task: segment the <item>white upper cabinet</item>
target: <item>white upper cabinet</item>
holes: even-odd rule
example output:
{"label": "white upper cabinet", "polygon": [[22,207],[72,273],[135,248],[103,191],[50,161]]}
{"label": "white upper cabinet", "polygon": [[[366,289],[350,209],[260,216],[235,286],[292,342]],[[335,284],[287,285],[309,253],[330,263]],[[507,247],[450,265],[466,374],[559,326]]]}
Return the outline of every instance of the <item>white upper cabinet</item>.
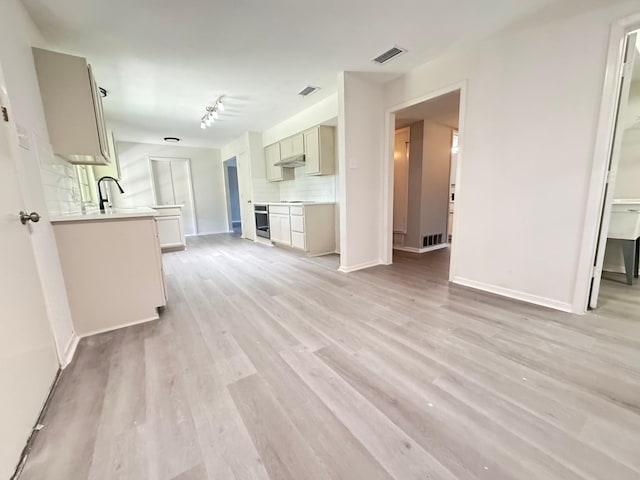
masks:
{"label": "white upper cabinet", "polygon": [[293,169],[273,165],[282,159],[281,152],[281,143],[277,143],[265,147],[264,152],[267,179],[272,182],[294,179],[294,174]]}
{"label": "white upper cabinet", "polygon": [[335,173],[335,128],[327,126],[318,126],[304,132],[306,175],[331,175]]}
{"label": "white upper cabinet", "polygon": [[283,160],[296,156],[305,154],[304,141],[303,134],[298,134],[296,135],[285,139],[280,142],[280,159]]}
{"label": "white upper cabinet", "polygon": [[50,140],[54,153],[74,164],[97,165],[107,165],[110,161],[107,131],[105,125],[101,97],[90,67],[85,58],[34,48],[33,53]]}

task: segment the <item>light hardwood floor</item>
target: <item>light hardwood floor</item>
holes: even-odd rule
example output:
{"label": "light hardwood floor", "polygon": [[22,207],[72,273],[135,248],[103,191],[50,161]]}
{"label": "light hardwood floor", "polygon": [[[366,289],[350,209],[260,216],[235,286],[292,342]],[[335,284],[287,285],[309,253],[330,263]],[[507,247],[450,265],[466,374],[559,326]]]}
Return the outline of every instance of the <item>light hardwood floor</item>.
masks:
{"label": "light hardwood floor", "polygon": [[289,480],[562,479],[638,480],[640,476],[640,318],[603,312],[577,317],[447,284],[448,251],[423,255],[397,254],[394,265],[348,274],[338,274],[336,257],[311,259],[224,235],[189,239],[188,251],[165,254],[170,301],[160,321],[83,339],[73,364],[65,371],[21,479],[46,479]]}

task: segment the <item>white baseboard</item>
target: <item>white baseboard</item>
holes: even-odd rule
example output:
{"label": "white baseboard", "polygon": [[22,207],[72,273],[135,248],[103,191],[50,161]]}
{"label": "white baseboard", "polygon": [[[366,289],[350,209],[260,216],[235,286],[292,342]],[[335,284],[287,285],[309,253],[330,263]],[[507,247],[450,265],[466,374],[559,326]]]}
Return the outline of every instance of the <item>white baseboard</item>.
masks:
{"label": "white baseboard", "polygon": [[185,237],[193,237],[211,235],[224,234],[233,233],[233,231],[225,230],[223,231],[204,232],[200,232],[193,234],[185,234]]}
{"label": "white baseboard", "polygon": [[402,246],[393,246],[393,249],[396,250],[420,254],[429,252],[446,248],[447,248],[451,245],[448,242],[443,244],[435,245],[434,246],[426,247],[420,249],[412,247]]}
{"label": "white baseboard", "polygon": [[80,338],[74,331],[71,337],[68,342],[63,354],[64,358],[62,360],[63,364],[60,367],[63,369],[67,367],[72,361],[76,351]]}
{"label": "white baseboard", "polygon": [[255,243],[259,243],[264,245],[267,246],[273,247],[274,245],[270,240],[263,237],[258,237],[258,236],[253,240]]}
{"label": "white baseboard", "polygon": [[563,302],[510,289],[463,278],[459,277],[453,277],[452,283],[484,291],[506,297],[545,307],[570,313],[582,313],[580,312],[575,312],[571,303]]}
{"label": "white baseboard", "polygon": [[617,273],[626,274],[626,270],[624,266],[625,265],[605,265],[603,268],[603,272]]}
{"label": "white baseboard", "polygon": [[382,260],[374,260],[376,261],[367,262],[347,267],[343,266],[339,267],[338,271],[345,273],[349,273],[364,269],[373,267],[382,264]]}
{"label": "white baseboard", "polygon": [[159,319],[159,315],[155,315],[155,316],[145,319],[135,321],[128,323],[96,330],[84,333],[78,336],[80,338],[85,338],[91,336],[132,326],[153,321]]}

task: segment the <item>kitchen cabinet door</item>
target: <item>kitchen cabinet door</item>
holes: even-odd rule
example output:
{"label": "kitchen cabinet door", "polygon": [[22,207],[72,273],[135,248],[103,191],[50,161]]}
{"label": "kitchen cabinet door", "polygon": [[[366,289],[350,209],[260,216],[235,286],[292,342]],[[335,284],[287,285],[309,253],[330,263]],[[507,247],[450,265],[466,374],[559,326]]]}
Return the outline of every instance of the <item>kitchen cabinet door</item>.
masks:
{"label": "kitchen cabinet door", "polygon": [[304,144],[304,138],[303,134],[299,134],[285,139],[280,142],[280,158],[283,160],[297,155],[301,155],[305,153]]}
{"label": "kitchen cabinet door", "polygon": [[305,161],[306,165],[305,170],[306,175],[333,175],[335,171],[335,131],[333,127],[322,126],[318,126],[304,132]]}
{"label": "kitchen cabinet door", "polygon": [[276,243],[280,242],[281,234],[281,227],[279,215],[271,214],[269,216],[269,221],[270,237],[271,241]]}
{"label": "kitchen cabinet door", "polygon": [[270,238],[272,242],[285,245],[291,245],[291,234],[290,219],[289,215],[275,214],[269,214],[270,230]]}
{"label": "kitchen cabinet door", "polygon": [[267,181],[276,182],[274,181],[292,180],[294,177],[293,169],[277,166],[273,165],[281,160],[281,144],[278,143],[265,147],[264,152]]}
{"label": "kitchen cabinet door", "polygon": [[108,165],[110,161],[107,130],[105,124],[101,97],[92,71],[85,58],[34,48],[33,55],[51,145],[55,154],[74,164],[87,165]]}
{"label": "kitchen cabinet door", "polygon": [[290,216],[286,215],[282,215],[280,219],[280,235],[281,233],[280,242],[286,245],[291,246],[291,235]]}

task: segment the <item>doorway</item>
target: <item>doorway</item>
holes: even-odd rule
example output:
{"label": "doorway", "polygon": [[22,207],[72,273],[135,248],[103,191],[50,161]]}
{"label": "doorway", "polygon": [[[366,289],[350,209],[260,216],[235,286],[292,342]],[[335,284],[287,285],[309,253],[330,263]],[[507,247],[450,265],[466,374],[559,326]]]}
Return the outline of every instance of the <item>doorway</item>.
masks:
{"label": "doorway", "polygon": [[614,119],[610,139],[607,180],[605,180],[598,242],[596,248],[593,277],[590,294],[589,308],[614,311],[623,316],[640,317],[640,141],[640,29],[626,34],[622,51],[623,64],[617,87],[618,92]]}
{"label": "doorway", "polygon": [[226,194],[229,231],[237,235],[242,235],[241,209],[236,158],[234,157],[224,162]]}
{"label": "doorway", "polygon": [[194,204],[190,160],[187,158],[149,157],[152,176],[152,187],[155,204],[164,206],[171,205],[182,206],[182,217],[185,231],[185,235],[193,235],[197,234],[197,228],[195,208]]}
{"label": "doorway", "polygon": [[391,236],[394,257],[399,255],[406,256],[403,252],[422,255],[438,250],[450,249],[454,236],[453,222],[455,209],[460,122],[461,88],[455,89],[418,101],[392,112],[393,124],[393,179]]}

